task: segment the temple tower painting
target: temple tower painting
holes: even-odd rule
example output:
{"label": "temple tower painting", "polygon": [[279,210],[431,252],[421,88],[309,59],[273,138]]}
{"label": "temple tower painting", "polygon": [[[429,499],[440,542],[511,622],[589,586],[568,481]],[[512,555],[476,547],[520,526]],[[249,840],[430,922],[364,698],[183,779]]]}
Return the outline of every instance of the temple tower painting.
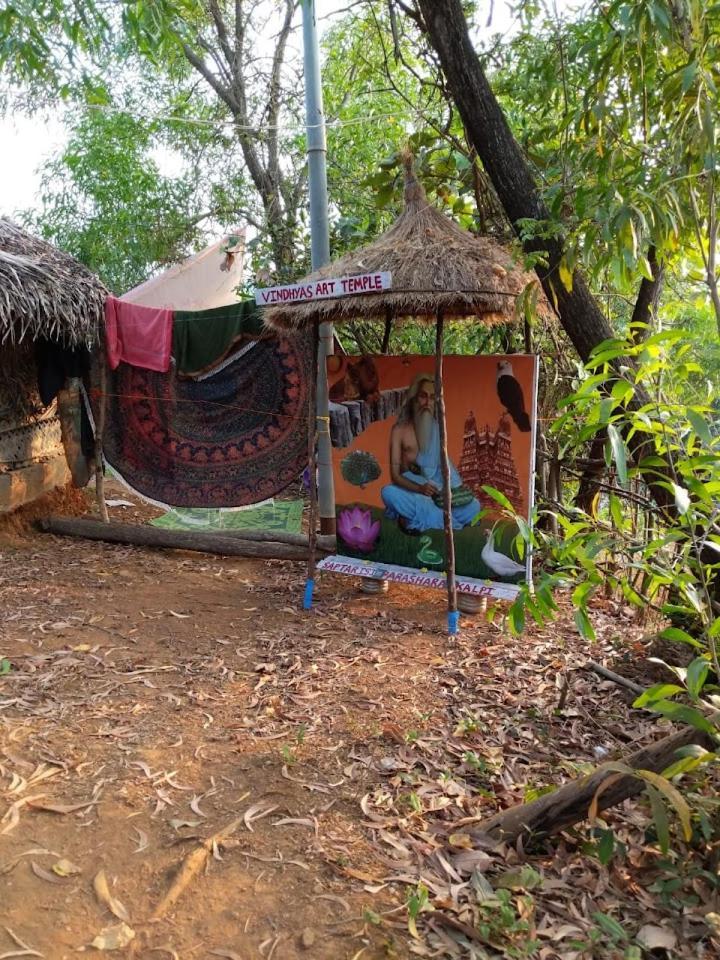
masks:
{"label": "temple tower painting", "polygon": [[496,503],[483,492],[482,485],[493,486],[505,495],[518,513],[523,514],[523,501],[518,476],[512,456],[511,423],[510,419],[505,413],[501,417],[494,432],[487,423],[481,431],[478,427],[474,412],[470,411],[465,422],[462,454],[459,466],[459,472],[465,485],[470,488],[479,500],[482,507],[493,507]]}

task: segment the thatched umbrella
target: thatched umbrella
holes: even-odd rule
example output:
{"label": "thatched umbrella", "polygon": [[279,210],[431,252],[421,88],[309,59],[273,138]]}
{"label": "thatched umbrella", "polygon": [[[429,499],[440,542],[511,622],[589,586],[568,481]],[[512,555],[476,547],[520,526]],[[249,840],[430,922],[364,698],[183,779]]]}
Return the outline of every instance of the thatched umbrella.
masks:
{"label": "thatched umbrella", "polygon": [[[431,205],[413,170],[412,157],[405,154],[405,210],[381,237],[308,275],[300,283],[387,271],[392,274],[392,289],[378,293],[275,305],[266,310],[265,321],[270,328],[286,331],[312,327],[317,332],[318,324],[359,318],[384,319],[388,325],[396,318],[433,318],[436,323],[436,352],[435,387],[440,434],[450,633],[457,630],[457,600],[446,419],[442,379],[442,343],[445,317],[475,317],[485,324],[506,323],[515,320],[517,299],[527,290],[532,293],[541,312],[549,313],[549,306],[541,292],[535,276],[517,267],[508,251],[490,238],[480,238],[468,233]],[[311,555],[307,584],[312,585],[314,573],[314,485],[311,491]],[[314,436],[311,440],[311,483],[315,476]]]}
{"label": "thatched umbrella", "polygon": [[446,317],[475,317],[487,324],[512,322],[516,316],[516,302],[527,288],[537,292],[539,311],[548,312],[549,308],[535,275],[519,268],[506,248],[490,238],[477,237],[457,225],[429,202],[422,186],[414,175],[411,158],[405,159],[405,209],[389,229],[373,242],[349,253],[303,278],[299,283],[386,271],[392,273],[392,289],[378,293],[276,305],[265,310],[265,322],[272,328],[285,331],[316,323],[361,319],[412,318],[435,317],[439,311]]}
{"label": "thatched umbrella", "polygon": [[95,275],[72,257],[50,244],[27,233],[7,218],[0,216],[0,343],[19,344],[27,337],[35,339],[41,336],[72,346],[92,343],[96,339],[108,291]]}

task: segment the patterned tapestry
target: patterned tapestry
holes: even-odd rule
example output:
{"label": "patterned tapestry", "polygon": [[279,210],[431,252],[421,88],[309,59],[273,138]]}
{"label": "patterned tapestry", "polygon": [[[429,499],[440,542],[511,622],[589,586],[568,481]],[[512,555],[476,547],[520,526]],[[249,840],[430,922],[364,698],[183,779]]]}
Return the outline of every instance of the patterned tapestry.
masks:
{"label": "patterned tapestry", "polygon": [[107,417],[104,438],[105,458],[126,484],[142,496],[161,505],[187,507],[229,507],[258,503],[278,494],[299,477],[307,463],[307,410],[312,354],[311,347],[305,336],[262,340],[210,378],[200,381],[177,379],[172,373],[162,374],[122,364],[108,375]]}

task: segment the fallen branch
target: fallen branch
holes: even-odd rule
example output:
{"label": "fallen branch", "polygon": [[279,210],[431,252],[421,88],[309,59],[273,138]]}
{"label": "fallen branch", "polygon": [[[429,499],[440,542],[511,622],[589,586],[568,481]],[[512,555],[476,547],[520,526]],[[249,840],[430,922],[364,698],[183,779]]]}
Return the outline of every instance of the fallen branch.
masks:
{"label": "fallen branch", "polygon": [[202,845],[190,852],[184,860],[171,886],[155,908],[150,919],[154,921],[161,919],[166,914],[182,895],[196,876],[203,870],[209,858],[217,847],[221,847],[229,839],[244,822],[244,815],[236,818],[220,830],[204,841]]}
{"label": "fallen branch", "polygon": [[[512,843],[521,835],[537,839],[547,836],[586,819],[591,803],[602,786],[612,778],[614,782],[608,784],[597,797],[597,811],[607,809],[641,793],[645,785],[641,779],[630,775],[618,777],[616,772],[601,766],[591,774],[578,781],[571,782],[529,803],[509,808],[480,823],[471,831],[471,835],[479,840],[501,840]],[[633,753],[624,763],[634,769],[660,773],[676,759],[677,749],[694,743],[709,751],[715,748],[713,738],[691,726]]]}
{"label": "fallen branch", "polygon": [[179,549],[231,556],[265,559],[306,560],[308,551],[307,546],[289,543],[255,541],[242,538],[240,533],[234,534],[168,530],[148,526],[125,523],[104,523],[95,519],[50,517],[39,521],[39,528],[44,532],[108,542],[167,549]]}
{"label": "fallen branch", "polygon": [[641,694],[644,688],[638,684],[591,660],[588,660],[585,665],[589,669],[605,679],[610,680],[619,685],[624,687],[637,695]]}

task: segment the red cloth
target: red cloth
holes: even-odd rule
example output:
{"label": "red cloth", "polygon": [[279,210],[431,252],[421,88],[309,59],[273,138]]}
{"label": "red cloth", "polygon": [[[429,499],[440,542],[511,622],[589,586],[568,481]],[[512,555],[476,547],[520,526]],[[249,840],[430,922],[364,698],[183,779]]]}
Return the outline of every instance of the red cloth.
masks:
{"label": "red cloth", "polygon": [[142,368],[164,373],[169,369],[172,342],[174,311],[130,303],[111,296],[105,302],[105,323],[108,364],[114,370],[121,361]]}

